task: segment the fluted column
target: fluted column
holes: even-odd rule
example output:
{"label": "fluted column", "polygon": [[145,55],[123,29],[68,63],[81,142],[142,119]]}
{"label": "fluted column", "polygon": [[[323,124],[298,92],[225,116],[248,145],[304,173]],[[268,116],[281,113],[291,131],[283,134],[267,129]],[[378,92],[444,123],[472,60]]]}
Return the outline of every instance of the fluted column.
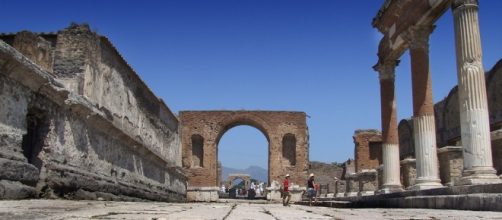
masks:
{"label": "fluted column", "polygon": [[452,6],[454,22],[456,49],[458,82],[459,99],[461,134],[463,148],[464,168],[461,180],[459,181],[459,185],[482,184],[500,182],[500,179],[495,175],[496,171],[493,167],[491,148],[488,110],[484,71],[482,64],[482,54],[478,18],[478,0],[454,0]]}
{"label": "fluted column", "polygon": [[429,67],[429,37],[434,28],[433,26],[413,26],[405,35],[410,51],[412,79],[413,105],[413,109],[414,113],[413,118],[416,166],[417,177],[415,183],[410,189],[417,190],[441,187],[436,146],[436,133],[432,92],[431,79]]}
{"label": "fluted column", "polygon": [[382,134],[383,172],[383,183],[378,192],[383,193],[402,191],[400,180],[399,142],[398,137],[395,95],[395,87],[394,83],[395,75],[395,68],[397,65],[398,61],[392,61],[394,62],[381,63],[374,67],[379,72],[381,103]]}

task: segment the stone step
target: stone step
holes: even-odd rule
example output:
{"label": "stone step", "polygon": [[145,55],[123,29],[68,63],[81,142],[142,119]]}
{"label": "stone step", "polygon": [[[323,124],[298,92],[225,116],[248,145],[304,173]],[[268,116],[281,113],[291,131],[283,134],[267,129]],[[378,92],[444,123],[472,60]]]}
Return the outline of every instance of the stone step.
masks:
{"label": "stone step", "polygon": [[[474,211],[502,211],[502,193],[475,193],[473,194],[447,195],[408,196],[404,197],[385,198],[373,197],[362,198],[356,201],[348,202],[350,201],[320,200],[312,205],[319,206],[341,208],[416,208],[439,209],[473,210]],[[309,205],[308,200],[295,203],[299,205]]]}

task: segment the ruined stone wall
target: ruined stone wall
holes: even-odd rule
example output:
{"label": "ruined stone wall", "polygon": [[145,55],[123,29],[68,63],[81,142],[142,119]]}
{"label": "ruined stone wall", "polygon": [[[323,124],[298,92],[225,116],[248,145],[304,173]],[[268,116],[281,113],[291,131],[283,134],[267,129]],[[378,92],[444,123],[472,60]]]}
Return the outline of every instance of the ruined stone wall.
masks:
{"label": "ruined stone wall", "polygon": [[381,147],[382,140],[381,133],[376,130],[357,130],[353,136],[355,147],[355,172],[359,172],[363,170],[374,169],[378,167],[382,160],[382,145]]}
{"label": "ruined stone wall", "polygon": [[308,171],[309,174],[314,172],[315,178],[315,182],[322,185],[326,191],[322,193],[335,193],[336,191],[336,181],[342,179],[343,169],[344,168],[335,164],[329,164],[315,161],[311,161],[310,163],[310,167]]}
{"label": "ruined stone wall", "polygon": [[490,121],[492,146],[492,157],[495,169],[497,170],[497,175],[502,175],[502,59],[487,73],[487,93],[489,112]]}
{"label": "ruined stone wall", "polygon": [[[239,125],[248,125],[256,128],[264,134],[269,143],[269,183],[275,180],[280,182],[288,172],[291,176],[291,182],[303,186],[306,184],[306,180],[308,167],[308,137],[306,121],[306,114],[302,112],[246,111],[180,111],[181,135],[181,140],[183,151],[183,160],[182,162],[187,174],[189,187],[213,187],[218,186],[217,170],[218,152],[217,147],[220,139],[227,130]],[[195,134],[203,137],[203,156],[198,158],[203,158],[202,166],[193,166],[192,138]],[[285,146],[291,146],[292,142],[295,149],[290,151],[283,151]]]}
{"label": "ruined stone wall", "polygon": [[355,165],[355,161],[352,159],[348,159],[345,163],[344,161],[343,168],[342,179],[344,179],[351,175],[352,174],[356,173]]}
{"label": "ruined stone wall", "polygon": [[180,156],[181,152],[177,127],[178,123],[176,118],[164,103],[157,97],[150,90],[120,55],[106,37],[100,36],[89,30],[89,26],[72,26],[58,33],[55,55],[54,73],[63,80],[66,87],[75,92],[86,97],[100,109],[107,112],[108,116],[118,123],[120,127],[131,135],[140,138],[144,144],[170,162],[172,166],[181,166],[181,160]]}
{"label": "ruined stone wall", "polygon": [[413,124],[411,119],[407,120],[408,119],[405,119],[401,120],[398,126],[399,144],[400,161],[406,158],[415,158],[415,152],[413,134]]}
{"label": "ruined stone wall", "polygon": [[487,93],[488,103],[490,115],[490,122],[492,130],[497,130],[502,128],[502,59],[487,73]]}
{"label": "ruined stone wall", "polygon": [[444,138],[443,143],[452,146],[456,146],[460,144],[461,137],[460,134],[460,115],[458,99],[458,90],[455,86],[450,92],[444,102],[443,111],[441,114],[443,115],[443,123],[441,127],[442,129],[442,137]]}
{"label": "ruined stone wall", "polygon": [[[24,32],[10,40],[13,45],[26,53],[26,57],[4,42],[0,41],[0,103],[2,110],[0,114],[0,198],[61,197],[90,199],[107,196],[115,199],[136,197],[155,200],[172,201],[184,200],[186,192],[186,178],[181,170],[181,154],[177,132],[178,121],[161,100],[157,99],[132,70],[125,63],[111,45],[84,26],[72,26],[47,40],[33,34]],[[97,81],[88,78],[108,78],[100,84],[102,99],[100,104],[95,95],[87,90]],[[62,38],[76,43],[65,48]],[[79,56],[87,50],[93,50],[91,54]],[[117,95],[118,102],[112,102],[112,95]],[[54,53],[47,53],[48,48],[54,49]],[[82,35],[95,37],[81,39]],[[77,28],[80,34],[74,33]],[[32,43],[26,45],[21,42]]]}

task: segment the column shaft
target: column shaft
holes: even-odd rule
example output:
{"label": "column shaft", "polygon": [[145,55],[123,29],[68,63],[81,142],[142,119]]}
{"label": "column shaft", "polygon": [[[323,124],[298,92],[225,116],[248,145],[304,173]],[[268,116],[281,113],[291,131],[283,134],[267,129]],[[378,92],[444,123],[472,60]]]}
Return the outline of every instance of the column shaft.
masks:
{"label": "column shaft", "polygon": [[394,78],[395,66],[397,65],[397,61],[390,63],[380,64],[376,68],[379,72],[380,83],[381,101],[382,136],[383,164],[383,183],[380,189],[381,192],[385,193],[389,192],[402,191],[400,180],[399,145],[397,127],[397,117],[395,97],[395,91]]}
{"label": "column shaft", "polygon": [[410,47],[411,66],[412,78],[413,106],[414,114],[413,119],[417,178],[415,184],[411,189],[424,189],[441,187],[439,176],[439,171],[436,144],[436,133],[432,92],[431,79],[429,67],[429,45],[428,43],[430,34],[433,30],[433,26],[418,26],[411,27],[405,37]]}
{"label": "column shaft", "polygon": [[463,147],[464,167],[462,178],[458,183],[464,185],[473,184],[478,184],[500,182],[493,167],[491,148],[489,122],[484,71],[482,64],[482,54],[478,18],[478,0],[454,0],[452,5],[454,21],[457,62],[459,101],[460,115],[461,135]]}

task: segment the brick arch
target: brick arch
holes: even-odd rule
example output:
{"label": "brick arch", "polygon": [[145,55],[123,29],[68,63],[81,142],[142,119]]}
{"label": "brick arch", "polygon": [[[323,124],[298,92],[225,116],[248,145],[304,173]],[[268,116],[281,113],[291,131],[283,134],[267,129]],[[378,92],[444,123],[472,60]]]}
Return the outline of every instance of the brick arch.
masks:
{"label": "brick arch", "polygon": [[250,175],[244,174],[230,174],[227,179],[227,183],[228,187],[226,188],[231,189],[233,186],[233,182],[236,180],[240,179],[244,181],[244,189],[249,189],[250,184],[251,180],[251,179]]}
{"label": "brick arch", "polygon": [[253,127],[257,129],[266,137],[268,143],[269,142],[270,144],[270,134],[271,129],[267,122],[260,118],[260,116],[251,114],[252,115],[246,114],[238,114],[233,117],[226,118],[222,121],[221,122],[220,131],[219,129],[218,134],[215,142],[218,145],[221,139],[225,133],[233,128],[238,126],[245,125]]}
{"label": "brick arch", "polygon": [[[305,185],[308,166],[308,134],[306,122],[306,114],[302,112],[270,111],[182,111],[180,113],[182,156],[183,164],[190,164],[192,155],[190,141],[190,137],[194,134],[200,134],[204,140],[204,163],[202,167],[195,167],[185,168],[185,173],[187,174],[189,187],[217,187],[219,182],[218,165],[218,145],[221,138],[227,131],[234,127],[241,125],[247,125],[255,128],[264,134],[269,143],[268,150],[269,159],[268,168],[268,182],[277,181],[281,181],[286,173],[291,174],[291,181],[296,184]],[[283,162],[282,147],[282,140],[285,134],[295,135],[296,141],[295,157],[296,162],[293,166]]]}

